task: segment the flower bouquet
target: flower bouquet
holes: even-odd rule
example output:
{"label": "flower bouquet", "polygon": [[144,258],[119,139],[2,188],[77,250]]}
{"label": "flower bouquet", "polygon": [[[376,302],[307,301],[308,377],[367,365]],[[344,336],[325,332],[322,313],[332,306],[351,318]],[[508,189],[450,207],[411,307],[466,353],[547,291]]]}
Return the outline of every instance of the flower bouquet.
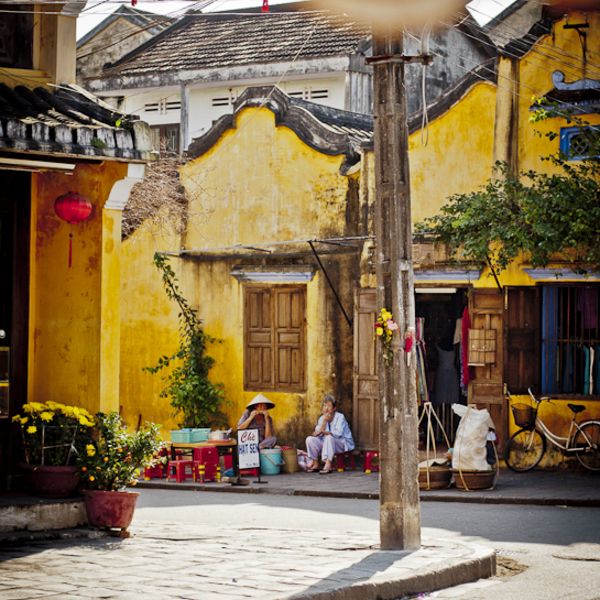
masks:
{"label": "flower bouquet", "polygon": [[65,498],[74,493],[79,482],[78,471],[75,465],[76,456],[80,455],[89,437],[91,428],[95,422],[93,416],[84,409],[50,401],[46,403],[31,402],[23,406],[23,413],[13,417],[13,422],[20,424],[26,462],[21,465],[27,483],[31,491],[42,496],[56,498]]}
{"label": "flower bouquet", "polygon": [[376,335],[380,340],[382,344],[384,361],[387,366],[391,365],[393,361],[393,356],[392,339],[394,331],[398,331],[398,325],[393,319],[392,313],[385,308],[382,308],[374,325]]}
{"label": "flower bouquet", "polygon": [[89,436],[90,429],[95,423],[93,416],[83,408],[66,405],[50,401],[46,403],[31,402],[23,406],[23,414],[15,415],[12,420],[20,425],[22,434],[26,462],[31,465],[65,466],[74,464],[76,455],[80,452]]}

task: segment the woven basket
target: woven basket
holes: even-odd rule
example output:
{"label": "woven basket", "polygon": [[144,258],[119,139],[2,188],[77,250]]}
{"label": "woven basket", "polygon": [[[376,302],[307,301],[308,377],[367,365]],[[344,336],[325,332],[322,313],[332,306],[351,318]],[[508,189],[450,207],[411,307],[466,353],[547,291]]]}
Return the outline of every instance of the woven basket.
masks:
{"label": "woven basket", "polygon": [[[419,473],[418,477],[419,489],[424,490],[444,489],[449,487],[451,479],[452,473],[449,467],[445,466],[431,466],[427,468],[419,468]],[[429,473],[429,479],[428,476],[428,471]]]}
{"label": "woven basket", "polygon": [[456,488],[463,490],[479,490],[494,488],[497,472],[496,470],[487,471],[465,470],[451,469],[454,477]]}

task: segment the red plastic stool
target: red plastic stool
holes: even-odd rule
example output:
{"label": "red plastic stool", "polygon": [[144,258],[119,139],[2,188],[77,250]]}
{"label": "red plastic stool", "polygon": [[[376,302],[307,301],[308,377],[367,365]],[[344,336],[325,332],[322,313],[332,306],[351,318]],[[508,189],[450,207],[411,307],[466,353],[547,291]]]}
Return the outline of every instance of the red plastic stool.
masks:
{"label": "red plastic stool", "polygon": [[335,455],[336,467],[337,472],[343,472],[347,468],[354,470],[356,466],[354,454],[350,451],[348,452],[342,453]]}
{"label": "red plastic stool", "polygon": [[368,474],[374,471],[377,472],[379,471],[379,451],[365,451],[364,466],[364,472]]}
{"label": "red plastic stool", "polygon": [[164,469],[163,465],[159,464],[152,467],[148,467],[144,468],[144,473],[143,475],[145,480],[149,480],[155,478],[164,478]]}
{"label": "red plastic stool", "polygon": [[205,446],[207,447],[194,448],[192,457],[193,463],[193,467],[194,479],[201,482],[214,481],[217,479],[217,473],[219,465],[219,460],[217,448],[213,446]]}
{"label": "red plastic stool", "polygon": [[184,482],[188,479],[194,479],[193,460],[184,460],[180,459],[178,460],[172,460],[168,462],[167,471],[167,481],[175,478],[178,483]]}
{"label": "red plastic stool", "polygon": [[254,476],[258,477],[259,473],[259,472],[258,468],[253,468],[251,469],[240,469],[239,471],[240,477],[241,475],[250,476]]}

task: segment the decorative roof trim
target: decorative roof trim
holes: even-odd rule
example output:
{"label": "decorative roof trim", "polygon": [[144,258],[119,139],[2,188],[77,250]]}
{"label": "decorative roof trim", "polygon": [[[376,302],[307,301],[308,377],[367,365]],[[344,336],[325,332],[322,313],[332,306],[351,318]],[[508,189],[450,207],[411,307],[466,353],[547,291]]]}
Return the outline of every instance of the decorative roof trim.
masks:
{"label": "decorative roof trim", "polygon": [[216,121],[213,126],[205,135],[193,140],[188,149],[188,156],[193,159],[203,155],[212,148],[227,130],[235,128],[235,118],[241,110],[251,107],[266,107],[274,113],[276,126],[285,126],[292,130],[302,141],[315,150],[328,155],[346,155],[345,167],[349,168],[359,160],[358,144],[353,144],[349,134],[336,132],[321,121],[306,108],[307,103],[296,103],[276,86],[263,87],[247,88],[236,101],[233,114],[225,115]]}
{"label": "decorative roof trim", "polygon": [[570,269],[564,268],[524,268],[523,271],[529,275],[534,281],[539,282],[557,283],[574,281],[575,282],[600,282],[600,272],[577,273]]}
{"label": "decorative roof trim", "polygon": [[479,280],[482,272],[481,269],[455,270],[448,271],[440,270],[420,270],[416,269],[414,272],[414,279],[415,285],[422,283],[429,284],[437,282],[442,283],[446,283],[450,282],[455,283],[462,283],[469,284]]}
{"label": "decorative roof trim", "polygon": [[238,265],[231,270],[230,275],[240,282],[265,283],[277,284],[308,283],[314,278],[316,270],[313,266],[285,267],[271,267],[262,269],[249,266]]}

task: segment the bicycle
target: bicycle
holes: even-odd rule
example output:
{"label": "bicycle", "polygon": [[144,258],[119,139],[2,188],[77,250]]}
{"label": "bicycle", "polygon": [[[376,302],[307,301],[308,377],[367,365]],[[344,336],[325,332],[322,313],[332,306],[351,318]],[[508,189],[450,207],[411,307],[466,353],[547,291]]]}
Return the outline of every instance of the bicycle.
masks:
{"label": "bicycle", "polygon": [[591,471],[600,471],[600,421],[590,420],[579,423],[576,420],[577,414],[585,410],[585,406],[571,403],[566,404],[573,414],[567,437],[560,436],[552,432],[539,416],[538,412],[540,405],[544,402],[552,403],[549,397],[536,398],[530,387],[528,392],[533,402],[532,406],[524,404],[513,404],[512,409],[515,422],[520,429],[510,437],[505,447],[504,456],[507,467],[516,472],[526,472],[535,468],[540,462],[546,450],[547,440],[565,455],[575,455],[582,466]]}

